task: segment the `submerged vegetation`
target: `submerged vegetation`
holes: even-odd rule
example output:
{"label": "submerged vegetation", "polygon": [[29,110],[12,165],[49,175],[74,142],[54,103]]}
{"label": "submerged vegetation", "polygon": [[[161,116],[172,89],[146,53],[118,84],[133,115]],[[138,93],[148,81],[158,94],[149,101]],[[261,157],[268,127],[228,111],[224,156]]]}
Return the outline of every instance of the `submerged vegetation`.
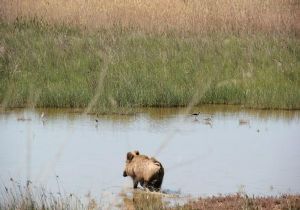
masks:
{"label": "submerged vegetation", "polygon": [[150,107],[154,106],[165,107],[210,104],[237,104],[253,108],[300,109],[300,41],[298,35],[297,14],[299,6],[296,1],[281,0],[271,1],[228,1],[220,5],[217,1],[179,1],[119,1],[88,2],[74,1],[67,6],[63,1],[4,1],[0,14],[0,102],[2,107],[61,107],[86,108],[86,112],[103,112],[109,110],[117,110],[121,107]]}

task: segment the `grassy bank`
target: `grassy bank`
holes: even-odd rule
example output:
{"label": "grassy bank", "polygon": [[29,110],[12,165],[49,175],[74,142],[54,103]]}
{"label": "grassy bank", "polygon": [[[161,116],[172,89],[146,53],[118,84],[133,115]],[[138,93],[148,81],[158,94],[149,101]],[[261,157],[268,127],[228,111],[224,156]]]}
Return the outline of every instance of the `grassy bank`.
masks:
{"label": "grassy bank", "polygon": [[140,106],[186,106],[196,97],[195,105],[211,103],[238,104],[256,108],[269,108],[300,109],[300,39],[293,35],[271,34],[258,33],[254,34],[214,33],[204,35],[169,33],[149,33],[139,30],[117,27],[93,31],[80,29],[68,26],[47,24],[42,21],[35,20],[31,21],[18,21],[11,24],[0,21],[0,100],[3,107],[22,107],[26,106],[45,107],[88,107],[89,111],[101,111],[113,108]]}
{"label": "grassy bank", "polygon": [[300,29],[299,19],[300,7],[298,0],[213,0],[162,0],[127,1],[91,0],[87,1],[77,0],[36,1],[32,0],[18,1],[2,0],[0,10],[0,100],[2,107],[22,107],[26,106],[47,107],[75,107],[86,108],[87,112],[94,111],[101,112],[121,107],[160,106],[180,106],[216,103],[229,104],[241,104],[249,107],[262,108],[300,109],[300,43],[299,39]]}

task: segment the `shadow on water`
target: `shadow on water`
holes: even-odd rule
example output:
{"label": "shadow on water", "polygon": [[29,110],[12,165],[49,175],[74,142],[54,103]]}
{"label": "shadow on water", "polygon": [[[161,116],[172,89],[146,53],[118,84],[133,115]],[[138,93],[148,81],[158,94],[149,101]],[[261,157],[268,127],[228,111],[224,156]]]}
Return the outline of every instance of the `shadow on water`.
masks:
{"label": "shadow on water", "polygon": [[[104,194],[114,198],[121,190],[131,188],[131,180],[121,177],[127,152],[137,149],[144,154],[157,157],[163,164],[165,168],[165,175],[162,188],[166,194],[176,194],[197,196],[235,193],[240,191],[257,195],[278,195],[284,193],[300,193],[300,136],[299,132],[300,124],[300,111],[285,111],[255,110],[234,106],[209,106],[194,107],[188,115],[183,108],[151,108],[131,110],[130,114],[94,115],[82,114],[84,110],[60,109],[37,109],[33,110],[15,109],[0,113],[0,177],[4,183],[12,177],[25,183],[28,178],[33,182],[51,189],[56,189],[57,184],[55,176],[59,175],[65,191],[81,195],[91,194],[96,195]],[[198,113],[192,117],[191,113]]]}

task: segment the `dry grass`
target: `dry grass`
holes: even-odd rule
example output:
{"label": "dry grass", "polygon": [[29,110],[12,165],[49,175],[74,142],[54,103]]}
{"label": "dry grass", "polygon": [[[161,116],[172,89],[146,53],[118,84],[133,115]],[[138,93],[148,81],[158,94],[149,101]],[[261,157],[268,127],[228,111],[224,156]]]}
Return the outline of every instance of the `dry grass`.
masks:
{"label": "dry grass", "polygon": [[131,196],[124,196],[123,201],[122,209],[131,210],[155,210],[159,209],[166,210],[267,210],[271,209],[282,210],[300,210],[300,195],[292,195],[270,196],[262,197],[256,196],[250,197],[245,194],[240,194],[221,196],[223,195],[202,198],[200,197],[195,199],[187,200],[187,203],[183,205],[177,203],[179,197],[174,197],[170,199],[167,194],[156,194],[144,192],[135,191]]}
{"label": "dry grass", "polygon": [[241,195],[237,195],[219,196],[215,197],[205,198],[199,198],[197,201],[191,202],[178,209],[187,209],[208,210],[212,210],[216,209],[221,210],[237,210],[241,209],[248,210],[266,210],[270,209],[283,210],[300,210],[300,195],[284,195],[277,197],[253,197],[251,198],[246,195]]}
{"label": "dry grass", "polygon": [[191,0],[90,0],[0,0],[0,17],[5,20],[13,21],[17,18],[24,17],[29,18],[36,17],[41,18],[51,23],[62,23],[91,28],[109,28],[115,25],[119,25],[126,28],[136,28],[144,31],[155,32],[175,31],[178,32],[192,32],[196,33],[220,31],[225,32],[239,32],[287,33],[299,31],[299,0]]}

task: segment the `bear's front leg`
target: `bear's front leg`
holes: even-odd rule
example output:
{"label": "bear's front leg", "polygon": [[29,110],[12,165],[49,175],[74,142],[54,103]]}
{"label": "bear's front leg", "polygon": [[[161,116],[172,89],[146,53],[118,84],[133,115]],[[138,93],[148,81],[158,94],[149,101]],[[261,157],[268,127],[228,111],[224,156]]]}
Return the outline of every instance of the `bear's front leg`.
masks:
{"label": "bear's front leg", "polygon": [[137,180],[133,180],[133,188],[136,189],[138,185],[138,181]]}

